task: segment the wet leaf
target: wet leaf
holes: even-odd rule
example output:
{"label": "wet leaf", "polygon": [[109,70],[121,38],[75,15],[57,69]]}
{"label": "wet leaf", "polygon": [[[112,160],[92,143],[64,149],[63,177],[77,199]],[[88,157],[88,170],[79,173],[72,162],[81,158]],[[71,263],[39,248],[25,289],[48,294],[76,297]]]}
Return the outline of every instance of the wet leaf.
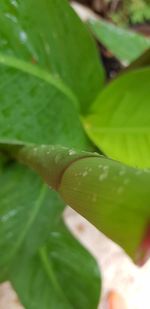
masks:
{"label": "wet leaf", "polygon": [[146,231],[149,225],[150,213],[149,202],[150,204],[149,180],[150,182],[150,170],[140,170],[106,158],[95,153],[80,152],[76,153],[64,147],[43,145],[39,146],[33,145],[10,145],[2,143],[1,150],[25,164],[36,171],[43,178],[46,183],[59,192],[64,201],[93,224],[107,236],[120,245],[129,255],[134,261],[138,261],[139,256],[139,252],[143,259],[148,257],[149,247],[141,247],[141,244],[145,237]]}
{"label": "wet leaf", "polygon": [[76,94],[82,105],[82,110],[86,111],[88,107],[102,87],[104,78],[103,69],[94,43],[88,31],[70,6],[67,0],[31,0],[18,1],[20,0],[5,0],[0,3],[0,47],[2,52],[15,56],[41,66],[59,79],[61,78],[73,91]]}
{"label": "wet leaf", "polygon": [[60,82],[55,80],[51,75],[46,72],[24,62],[10,57],[0,55],[0,139],[15,139],[30,142],[59,144],[72,147],[76,147],[82,149],[87,148],[89,144],[81,125],[78,113],[78,102],[67,87]]}
{"label": "wet leaf", "polygon": [[[41,247],[36,254],[29,257],[25,251],[20,252],[12,267],[11,281],[26,308],[36,309],[37,308],[60,308],[69,309],[73,308],[86,309],[97,308],[98,304],[100,289],[100,285],[99,272],[96,263],[89,254],[73,237],[63,224],[59,220],[58,223],[54,229],[49,233],[49,239],[45,246]],[[22,263],[18,263],[18,259],[22,261]],[[40,292],[38,291],[42,291],[42,297]]]}
{"label": "wet leaf", "polygon": [[[91,308],[91,301],[97,308],[100,290],[100,283],[98,267],[95,261],[70,235],[70,239],[66,256],[62,256],[63,260],[58,263],[62,268],[61,279],[54,270],[56,285],[60,285],[61,295],[67,290],[66,296],[62,297],[57,289],[55,289],[55,284],[44,267],[38,252],[41,251],[43,246],[47,247],[52,235],[51,230],[57,232],[60,217],[64,208],[64,204],[57,194],[44,185],[41,181],[34,173],[10,160],[2,154],[0,154],[2,160],[0,172],[0,251],[4,253],[0,255],[0,280],[10,280],[15,287],[21,301],[27,308],[32,308],[41,309],[41,305],[56,308],[58,304],[64,308],[71,308],[75,305],[69,298],[69,293],[70,281],[74,282],[71,292],[83,306],[81,308]],[[0,56],[0,137],[2,141],[7,140],[13,140],[29,142],[44,143],[48,144],[51,140],[52,144],[59,143],[63,145],[76,145],[77,148],[86,148],[88,143],[80,123],[78,112],[78,103],[68,88],[61,82],[56,80],[48,73],[31,65],[7,56]],[[70,278],[62,269],[69,266],[67,261],[71,261],[70,253],[74,250],[74,256],[72,260],[77,262],[76,271],[70,273],[73,269],[73,265],[68,269]],[[52,257],[47,256],[47,260],[46,267],[51,268]],[[45,290],[43,294],[39,294],[38,285],[41,291],[41,283]],[[60,237],[65,237],[64,232],[59,231]],[[57,245],[52,252],[57,255]],[[79,263],[84,263],[84,269],[82,272],[82,264]],[[80,286],[80,290],[77,290],[77,286]],[[81,261],[80,254],[83,254]],[[64,277],[65,284],[62,283]],[[54,293],[52,299],[51,293]],[[83,293],[81,293],[81,285]],[[39,273],[41,276],[39,280]],[[40,280],[42,277],[42,284]]]}
{"label": "wet leaf", "polygon": [[35,174],[28,169],[13,162],[8,163],[3,166],[0,175],[0,202],[1,200],[0,209],[0,249],[3,253],[0,257],[0,277],[1,281],[9,278],[9,269],[12,262],[16,257],[20,249],[24,246],[24,249],[29,256],[36,252],[39,247],[46,241],[49,236],[50,231],[57,222],[64,208],[63,202],[58,198],[57,194],[53,192],[45,185],[41,181]]}

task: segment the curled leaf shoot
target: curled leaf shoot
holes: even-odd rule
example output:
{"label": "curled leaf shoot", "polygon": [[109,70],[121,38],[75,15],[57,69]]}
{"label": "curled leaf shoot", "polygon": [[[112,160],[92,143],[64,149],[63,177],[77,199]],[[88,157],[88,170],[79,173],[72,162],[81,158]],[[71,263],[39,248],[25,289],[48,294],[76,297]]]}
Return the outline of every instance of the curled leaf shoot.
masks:
{"label": "curled leaf shoot", "polygon": [[133,168],[116,161],[103,157],[96,153],[80,152],[60,146],[39,145],[27,144],[18,144],[2,143],[1,150],[10,155],[19,161],[33,169],[39,174],[50,187],[59,192],[64,201],[94,225],[106,235],[121,246],[128,254],[135,261],[139,252],[142,260],[148,258],[149,248],[140,246],[145,236],[150,216],[150,193],[149,189],[150,177],[150,170],[141,170]]}

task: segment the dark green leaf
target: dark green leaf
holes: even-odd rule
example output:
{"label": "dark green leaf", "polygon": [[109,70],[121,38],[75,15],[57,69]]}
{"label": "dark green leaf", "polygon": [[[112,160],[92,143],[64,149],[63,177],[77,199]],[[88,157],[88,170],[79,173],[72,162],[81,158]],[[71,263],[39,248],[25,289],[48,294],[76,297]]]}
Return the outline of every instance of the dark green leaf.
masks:
{"label": "dark green leaf", "polygon": [[150,39],[145,37],[130,30],[125,29],[114,25],[114,24],[107,22],[102,19],[98,19],[100,20],[89,20],[88,24],[89,24],[90,28],[100,42],[101,43],[110,50],[113,54],[115,56],[121,61],[127,65],[140,56],[144,51],[150,47]]}
{"label": "dark green leaf", "polygon": [[30,256],[30,254],[36,251],[38,247],[44,243],[48,236],[51,228],[55,225],[60,215],[64,208],[62,201],[58,197],[56,193],[47,188],[36,175],[26,168],[19,165],[13,162],[9,162],[3,166],[0,175],[0,246],[0,250],[2,253],[0,256],[0,280],[8,278],[9,265],[15,259],[18,252],[23,245],[26,250],[26,254]]}
{"label": "dark green leaf", "polygon": [[14,139],[29,142],[58,144],[80,148],[86,148],[89,144],[80,123],[77,106],[78,103],[74,97],[66,87],[61,83],[53,78],[47,73],[33,66],[9,57],[0,56],[0,139]]}
{"label": "dark green leaf", "polygon": [[137,167],[150,167],[150,151],[149,147],[150,139],[150,123],[149,119],[150,111],[150,93],[149,88],[150,72],[149,68],[130,72],[121,76],[110,84],[100,95],[91,108],[91,112],[84,121],[86,130],[92,141],[109,156],[112,158]]}
{"label": "dark green leaf", "polygon": [[95,261],[89,255],[85,249],[75,240],[60,221],[59,224],[49,235],[49,240],[46,246],[40,248],[37,254],[29,257],[24,251],[21,252],[13,265],[13,269],[11,275],[11,281],[22,301],[26,309],[49,308],[53,309],[58,308],[70,308],[86,309],[97,308],[100,289],[99,273]]}
{"label": "dark green leaf", "polygon": [[82,104],[82,109],[86,111],[89,105],[96,96],[103,84],[104,74],[94,43],[86,28],[69,5],[67,0],[26,0],[22,1],[18,0],[13,1],[9,0],[5,0],[0,3],[0,43],[1,51],[10,55],[14,55],[33,63],[37,63],[64,81],[73,91],[77,96]]}
{"label": "dark green leaf", "polygon": [[[64,309],[68,303],[71,309],[67,294],[63,303],[58,291],[55,288],[55,284],[43,270],[42,266],[35,261],[40,258],[36,251],[41,251],[40,247],[45,245],[51,231],[58,220],[64,208],[63,204],[57,195],[45,186],[41,182],[32,172],[12,162],[7,162],[5,158],[1,166],[0,185],[0,250],[2,253],[0,259],[0,268],[1,280],[7,279],[12,281],[18,292],[21,300],[29,308],[37,308],[41,309],[41,303],[50,309],[52,298],[51,293],[55,292],[53,295],[53,308],[56,308],[60,298]],[[68,89],[58,81],[56,81],[47,73],[17,60],[0,56],[0,73],[0,135],[2,140],[6,139],[14,139],[26,141],[35,141],[39,144],[45,142],[53,141],[53,143],[70,144],[83,148],[87,143],[79,120],[76,101]],[[83,274],[82,287],[85,290],[82,296],[80,290],[76,291],[76,286],[81,284],[82,272],[79,259],[77,258],[78,267],[77,272],[81,275],[75,279],[71,277],[71,281],[76,280],[76,284],[74,287],[74,295],[78,295],[77,299],[83,304],[85,301],[85,295],[88,295],[85,308],[90,307],[91,302],[98,304],[99,280],[95,281],[96,287],[92,287],[91,282],[98,277],[98,271],[95,260],[87,253],[82,257],[87,265],[86,271],[88,274],[88,282],[83,281],[85,278]],[[40,283],[46,291],[42,297],[37,289],[39,277],[37,277],[38,272],[43,274]],[[35,281],[35,285],[27,285],[26,276],[31,272],[32,277]],[[19,275],[23,284],[29,286],[26,290],[18,288],[17,282]],[[70,280],[66,280],[66,285],[65,287],[69,292]],[[12,268],[15,272],[15,266],[19,267],[18,268],[14,277],[12,273]],[[29,259],[34,267],[31,269],[28,263]],[[78,243],[78,251],[83,250]],[[96,268],[97,270],[96,276],[92,271]],[[47,267],[51,267],[50,259]],[[27,265],[22,265],[25,259]],[[32,288],[34,291],[35,298],[33,297]],[[23,250],[24,256],[20,255]],[[24,266],[28,265],[29,269]],[[55,251],[57,255],[57,247]]]}

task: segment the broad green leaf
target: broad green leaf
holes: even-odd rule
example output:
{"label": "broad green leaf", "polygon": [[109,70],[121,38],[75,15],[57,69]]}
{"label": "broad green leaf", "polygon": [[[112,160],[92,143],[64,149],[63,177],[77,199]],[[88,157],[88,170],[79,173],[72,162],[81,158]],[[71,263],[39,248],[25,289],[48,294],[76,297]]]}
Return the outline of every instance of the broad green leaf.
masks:
{"label": "broad green leaf", "polygon": [[50,231],[57,222],[64,208],[63,202],[58,198],[57,194],[52,191],[45,185],[41,181],[35,174],[28,169],[19,165],[14,162],[7,161],[1,170],[0,177],[0,250],[2,254],[0,256],[0,280],[7,279],[9,275],[9,266],[16,257],[21,246],[24,246],[24,250],[26,250],[26,255],[30,255],[36,252],[39,246],[43,245],[49,236]]}
{"label": "broad green leaf", "polygon": [[[100,284],[99,273],[95,261],[90,257],[88,252],[73,238],[64,225],[59,222],[59,225],[49,233],[49,239],[46,245],[40,248],[36,254],[29,257],[24,251],[21,251],[13,265],[11,276],[10,274],[11,281],[26,309],[49,308],[55,309],[56,308],[69,308],[69,309],[73,308],[86,309],[97,308],[99,298]],[[22,261],[22,263],[18,263],[18,259]],[[40,291],[42,291],[42,298]]]}
{"label": "broad green leaf", "polygon": [[115,56],[121,61],[125,63],[126,65],[130,64],[133,60],[137,59],[146,49],[150,48],[150,39],[145,37],[130,30],[125,29],[117,26],[109,22],[104,21],[103,19],[98,19],[100,20],[89,20],[88,24],[89,24],[90,28],[95,35],[98,40],[110,50],[113,54]]}
{"label": "broad green leaf", "polygon": [[89,144],[81,125],[79,118],[77,104],[76,100],[69,90],[61,83],[48,74],[32,65],[26,64],[25,62],[16,60],[15,58],[5,57],[0,55],[0,139],[11,139],[22,140],[27,142],[48,143],[65,145],[71,147],[71,146],[83,149],[89,146]]}
{"label": "broad green leaf", "polygon": [[63,80],[73,91],[77,96],[82,104],[82,110],[86,111],[89,105],[96,96],[102,86],[104,78],[103,69],[94,43],[86,27],[81,21],[69,5],[67,0],[26,0],[22,1],[18,0],[5,0],[0,3],[0,43],[1,51],[10,55],[14,55],[30,62],[38,64],[55,75]]}
{"label": "broad green leaf", "polygon": [[140,70],[134,71],[123,75],[108,85],[108,86],[100,95],[92,107],[89,115],[84,120],[85,128],[92,141],[110,157],[133,166],[142,167],[150,167],[150,148],[149,150],[150,136],[150,93],[149,89],[150,85],[150,68],[145,68]]}
{"label": "broad green leaf", "polygon": [[[80,152],[76,153],[66,148],[58,146],[40,145],[28,145],[6,144],[2,143],[0,147],[1,150],[32,168],[41,176],[47,184],[59,192],[65,202],[78,212],[114,241],[124,248],[129,255],[136,261],[145,261],[149,252],[149,240],[147,240],[147,228],[149,233],[150,206],[150,199],[149,185],[150,177],[150,170],[140,170],[106,158],[95,153]],[[54,176],[54,171],[56,171],[56,180]]]}
{"label": "broad green leaf", "polygon": [[[48,143],[51,141],[65,145],[76,144],[76,147],[86,147],[87,143],[79,120],[76,100],[70,92],[61,82],[57,81],[48,74],[41,70],[33,67],[15,59],[1,56],[0,59],[0,128],[0,136],[2,140],[14,139],[28,142],[34,140],[38,144],[43,142]],[[0,250],[2,253],[0,259],[0,268],[1,280],[11,280],[11,271],[16,260],[19,273],[15,275],[16,280],[19,274],[23,283],[28,284],[25,280],[25,273],[22,268],[23,262],[22,255],[19,259],[20,252],[24,251],[26,255],[24,258],[32,259],[40,248],[41,246],[45,245],[50,233],[61,214],[64,208],[63,204],[57,195],[49,189],[32,173],[28,170],[12,162],[5,162],[5,158],[1,166],[0,185]],[[96,281],[97,289],[93,288],[91,284],[85,283],[83,278],[82,282],[85,294],[82,296],[79,290],[78,299],[82,302],[87,294],[87,303],[98,303],[99,280]],[[98,273],[98,269],[95,277],[94,270],[97,266],[92,257],[87,252],[87,258],[83,256],[85,264],[89,265],[86,270],[89,275],[89,282],[96,280]],[[47,292],[46,300],[47,308],[51,307],[51,296],[50,291],[56,289],[53,285],[53,281],[48,281],[46,273],[44,275],[43,287],[46,286]],[[28,308],[30,309],[33,304],[32,286],[29,286],[30,293],[30,300],[28,297]],[[33,280],[33,274],[41,270],[35,260],[34,268],[25,271],[31,271]],[[80,284],[82,273],[80,262],[77,257],[79,267],[77,271],[80,272],[81,276],[76,278],[76,284]],[[35,300],[37,309],[41,309],[41,305],[45,300],[45,294],[40,297],[41,304]],[[19,294],[20,298],[23,303],[26,298],[26,291],[22,290]],[[60,297],[55,292],[53,300],[55,309],[57,306],[57,299]],[[66,290],[70,284],[69,279],[66,283]],[[66,304],[69,300],[64,300],[64,309]],[[36,274],[35,276],[35,288],[36,286]],[[12,277],[13,283],[15,282],[14,277]],[[80,252],[80,247],[78,244],[78,249]],[[39,290],[35,289],[38,294]],[[71,281],[75,280],[73,277]]]}

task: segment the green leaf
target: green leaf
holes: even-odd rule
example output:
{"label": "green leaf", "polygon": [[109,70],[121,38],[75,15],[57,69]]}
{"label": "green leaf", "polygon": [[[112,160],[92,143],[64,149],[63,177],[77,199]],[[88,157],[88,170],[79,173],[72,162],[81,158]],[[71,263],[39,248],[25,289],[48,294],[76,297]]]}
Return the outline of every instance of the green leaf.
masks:
{"label": "green leaf", "polygon": [[[20,166],[13,162],[9,161],[2,157],[3,161],[1,165],[0,186],[0,251],[4,253],[0,256],[0,267],[1,281],[5,279],[12,281],[17,291],[22,302],[26,304],[29,309],[36,303],[34,308],[41,309],[41,303],[48,306],[44,308],[50,308],[52,298],[51,293],[56,289],[52,280],[48,279],[45,271],[43,275],[42,283],[46,290],[46,295],[40,296],[40,302],[38,302],[39,291],[37,289],[39,277],[38,279],[35,274],[39,272],[43,273],[43,267],[36,263],[41,246],[47,246],[47,240],[51,235],[50,233],[56,223],[58,224],[59,218],[64,208],[64,205],[56,193],[47,188],[34,174],[27,169]],[[59,81],[57,81],[48,74],[39,69],[14,58],[0,56],[0,136],[2,140],[34,141],[38,144],[45,142],[60,143],[64,145],[71,144],[79,148],[87,147],[87,141],[80,123],[78,113],[76,100],[69,90]],[[100,287],[98,277],[98,269],[95,262],[91,256],[87,253],[83,256],[84,262],[87,266],[86,271],[88,274],[88,282],[84,281],[85,277],[81,280],[83,272],[77,254],[73,257],[78,260],[77,273],[81,274],[76,279],[74,288],[74,295],[78,294],[77,298],[83,305],[86,294],[88,296],[85,308],[90,307],[91,302],[97,305]],[[28,285],[25,277],[29,272],[35,281],[33,288],[36,294],[34,300],[31,285],[25,290],[18,288],[17,279],[20,276],[22,283]],[[23,268],[23,261],[27,259],[26,263],[30,260],[35,262],[33,268]],[[54,308],[56,308],[60,294],[55,291],[53,298]],[[80,279],[84,292],[83,296],[80,291],[76,291],[76,286],[80,284]],[[69,291],[70,281],[66,279],[66,284],[65,288]],[[65,309],[68,302],[67,295],[64,301],[63,306]],[[91,286],[95,280],[97,288]],[[15,276],[11,272],[17,268]],[[79,244],[77,250],[82,251]],[[19,255],[24,251],[24,257]],[[55,233],[58,229],[55,225]],[[96,276],[94,270],[97,269]],[[73,283],[75,279],[71,277]],[[57,247],[55,251],[57,255]]]}
{"label": "green leaf", "polygon": [[[3,241],[0,246],[5,254],[1,255],[1,266],[4,271],[5,264],[9,266],[5,275],[5,279],[10,279],[18,293],[21,300],[27,308],[41,308],[41,304],[47,308],[56,308],[59,304],[64,308],[73,308],[75,303],[80,308],[91,308],[91,303],[95,309],[98,301],[100,287],[99,286],[99,276],[96,264],[89,254],[76,242],[68,232],[58,226],[60,213],[62,212],[63,206],[57,197],[55,193],[47,189],[44,184],[40,189],[41,183],[36,176],[24,168],[20,167],[13,163],[12,166],[7,165],[0,177],[1,183],[1,194],[0,198],[1,202],[1,212],[0,239]],[[49,253],[40,248],[38,254],[35,253],[37,249],[47,238],[49,236],[48,247]],[[54,265],[53,275],[49,279],[49,272],[47,269],[51,268],[52,261]],[[44,286],[45,290],[43,297],[39,294],[39,289]],[[5,196],[11,197],[11,203],[9,198]],[[70,287],[70,280],[72,284]]]}
{"label": "green leaf", "polygon": [[72,94],[63,84],[56,80],[49,74],[42,70],[24,62],[5,56],[0,55],[0,139],[14,139],[28,142],[60,144],[71,147],[71,146],[83,149],[88,147],[89,143],[81,125],[77,107],[78,103]]}
{"label": "green leaf", "polygon": [[82,104],[82,110],[86,111],[89,105],[96,96],[102,86],[104,78],[103,69],[94,43],[86,27],[81,21],[69,5],[67,0],[27,0],[21,1],[17,0],[13,1],[9,0],[5,0],[0,3],[0,46],[2,52],[22,58],[30,62],[38,64],[55,75],[63,80],[73,91],[77,96]]}
{"label": "green leaf", "polygon": [[150,138],[150,124],[149,120],[150,108],[150,94],[149,90],[150,70],[148,67],[140,70],[134,71],[123,75],[108,85],[100,95],[92,107],[89,115],[84,120],[86,130],[92,141],[110,157],[133,166],[142,167],[150,167],[150,152],[149,148]]}
{"label": "green leaf", "polygon": [[[26,309],[49,308],[71,308],[87,309],[85,308],[97,308],[99,298],[100,284],[99,273],[95,262],[84,248],[73,238],[64,225],[59,222],[59,226],[49,233],[49,239],[46,246],[40,248],[36,254],[29,257],[24,251],[19,253],[18,258],[13,265],[11,276],[11,281],[14,287],[21,299]],[[18,259],[22,261],[22,263],[18,263]],[[42,291],[42,298],[39,292]]]}
{"label": "green leaf", "polygon": [[100,20],[89,20],[88,24],[98,40],[113,53],[113,55],[117,57],[119,60],[127,65],[131,63],[131,62],[139,57],[144,51],[150,47],[150,39],[143,36],[134,32],[114,25],[114,24],[107,22],[102,19],[98,19]]}
{"label": "green leaf", "polygon": [[38,145],[31,145],[3,144],[0,145],[0,150],[6,153],[32,168],[41,176],[47,184],[59,192],[65,202],[78,212],[114,241],[124,248],[134,261],[146,260],[149,249],[149,243],[147,240],[147,227],[149,230],[150,209],[149,205],[150,201],[149,183],[150,179],[150,170],[140,170],[106,158],[95,153],[80,152],[76,153],[72,150],[60,146]]}
{"label": "green leaf", "polygon": [[34,252],[36,252],[37,248],[42,245],[48,237],[50,230],[55,224],[64,208],[62,201],[58,197],[56,193],[47,188],[35,174],[26,168],[18,165],[14,162],[8,162],[3,167],[0,174],[0,251],[4,253],[0,257],[0,279],[2,280],[8,278],[9,266],[16,257],[20,249],[24,244],[24,250],[26,250],[26,254],[30,256]]}

